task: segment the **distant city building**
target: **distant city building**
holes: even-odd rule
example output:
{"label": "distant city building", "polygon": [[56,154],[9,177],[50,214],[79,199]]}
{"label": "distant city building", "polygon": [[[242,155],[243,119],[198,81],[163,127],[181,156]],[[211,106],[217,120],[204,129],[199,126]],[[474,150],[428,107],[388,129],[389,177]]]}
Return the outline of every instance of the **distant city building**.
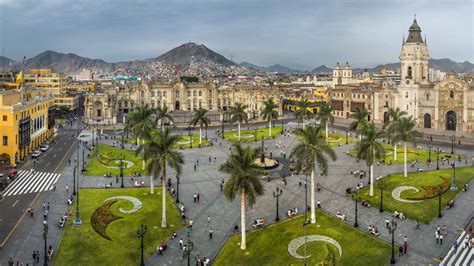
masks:
{"label": "distant city building", "polygon": [[76,76],[76,80],[79,81],[87,81],[94,80],[94,73],[89,69],[84,69],[77,75]]}
{"label": "distant city building", "polygon": [[436,69],[430,68],[429,69],[429,82],[433,83],[436,82],[440,81],[446,78],[446,73]]}

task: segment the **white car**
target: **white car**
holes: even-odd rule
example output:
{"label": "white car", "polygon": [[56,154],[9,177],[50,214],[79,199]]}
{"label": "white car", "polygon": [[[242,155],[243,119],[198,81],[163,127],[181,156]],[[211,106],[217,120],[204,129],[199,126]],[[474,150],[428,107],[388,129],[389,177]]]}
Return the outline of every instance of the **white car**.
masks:
{"label": "white car", "polygon": [[49,145],[42,145],[40,148],[41,151],[47,151],[49,149]]}
{"label": "white car", "polygon": [[33,158],[37,158],[41,155],[41,151],[37,150],[35,150],[34,152],[33,150],[32,156]]}

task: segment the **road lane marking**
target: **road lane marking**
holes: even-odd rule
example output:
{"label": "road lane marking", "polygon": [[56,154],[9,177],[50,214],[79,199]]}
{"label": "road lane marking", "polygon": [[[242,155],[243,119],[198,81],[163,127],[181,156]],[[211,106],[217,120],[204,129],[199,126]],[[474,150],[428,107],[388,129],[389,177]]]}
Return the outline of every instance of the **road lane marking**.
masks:
{"label": "road lane marking", "polygon": [[15,206],[19,201],[18,198],[12,206],[13,209]]}

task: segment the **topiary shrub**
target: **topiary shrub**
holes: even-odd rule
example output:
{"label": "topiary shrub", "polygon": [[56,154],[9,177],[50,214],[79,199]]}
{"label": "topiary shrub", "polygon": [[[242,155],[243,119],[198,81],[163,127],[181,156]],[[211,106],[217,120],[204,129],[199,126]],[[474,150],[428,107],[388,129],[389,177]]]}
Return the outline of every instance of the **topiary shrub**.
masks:
{"label": "topiary shrub", "polygon": [[91,217],[91,224],[93,228],[99,235],[108,240],[111,240],[109,236],[106,233],[106,229],[109,224],[114,221],[123,218],[115,215],[110,211],[111,206],[118,201],[116,200],[112,200],[104,203],[98,208],[94,211]]}

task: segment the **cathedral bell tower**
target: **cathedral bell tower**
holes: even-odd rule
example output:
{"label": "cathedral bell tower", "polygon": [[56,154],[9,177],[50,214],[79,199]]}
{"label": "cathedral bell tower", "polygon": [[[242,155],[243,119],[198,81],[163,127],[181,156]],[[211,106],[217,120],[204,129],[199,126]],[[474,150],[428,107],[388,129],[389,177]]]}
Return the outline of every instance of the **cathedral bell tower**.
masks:
{"label": "cathedral bell tower", "polygon": [[428,63],[430,58],[426,42],[422,38],[421,34],[421,30],[415,17],[412,24],[409,29],[409,34],[407,39],[403,41],[400,57],[401,63],[401,78],[402,84],[407,85],[415,83],[420,84],[427,84],[429,79],[428,76],[429,71],[429,67]]}
{"label": "cathedral bell tower", "polygon": [[421,35],[421,30],[415,17],[412,24],[409,29],[409,34],[407,39],[403,41],[400,57],[399,56],[401,62],[400,67],[401,81],[399,89],[399,101],[398,101],[400,109],[406,111],[410,117],[411,114],[415,118],[417,117],[418,109],[418,103],[419,97],[417,93],[421,85],[427,85],[429,82],[428,72],[429,74],[429,55],[426,40],[424,41]]}

